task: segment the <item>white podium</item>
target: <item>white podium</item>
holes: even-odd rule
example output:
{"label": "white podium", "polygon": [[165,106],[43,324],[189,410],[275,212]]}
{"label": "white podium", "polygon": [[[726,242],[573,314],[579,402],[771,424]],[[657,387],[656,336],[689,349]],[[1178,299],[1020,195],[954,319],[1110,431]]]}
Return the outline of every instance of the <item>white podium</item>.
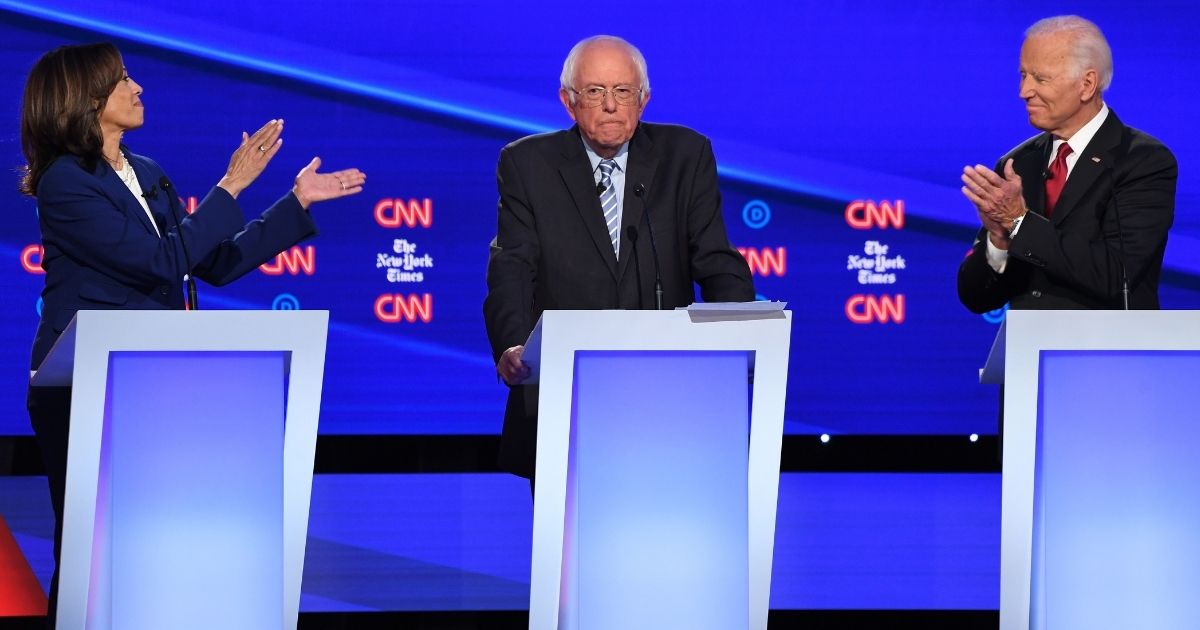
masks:
{"label": "white podium", "polygon": [[297,621],[328,322],[328,311],[79,311],[31,381],[36,386],[73,386],[57,620],[59,629],[83,630],[200,629],[294,629]]}
{"label": "white podium", "polygon": [[524,357],[540,382],[538,441],[529,627],[536,630],[737,629],[765,630],[767,622],[791,320],[789,311],[759,313],[664,311],[547,311],[528,342]]}
{"label": "white podium", "polygon": [[1001,630],[1149,629],[1194,627],[1196,593],[1200,591],[1200,420],[1196,393],[1200,364],[1200,311],[1008,311],[1006,336],[1002,502]]}

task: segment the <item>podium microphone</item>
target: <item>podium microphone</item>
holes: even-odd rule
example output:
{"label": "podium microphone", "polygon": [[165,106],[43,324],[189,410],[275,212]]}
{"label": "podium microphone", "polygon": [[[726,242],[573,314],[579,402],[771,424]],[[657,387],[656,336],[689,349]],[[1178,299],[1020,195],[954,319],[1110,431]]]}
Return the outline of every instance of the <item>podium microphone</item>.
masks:
{"label": "podium microphone", "polygon": [[637,248],[638,232],[636,226],[631,225],[627,227],[626,234],[627,239],[633,252],[635,273],[639,310],[644,310],[644,305],[640,282],[641,278],[640,265],[640,256]]}
{"label": "podium microphone", "polygon": [[661,271],[653,226],[650,220],[650,213],[648,204],[646,202],[646,187],[641,183],[637,183],[634,189],[635,194],[641,202],[643,207],[643,215],[647,225],[654,264],[655,272],[655,310],[663,310],[662,300],[663,294]]}
{"label": "podium microphone", "polygon": [[180,221],[177,210],[178,197],[170,180],[164,174],[159,181],[159,185],[167,196],[171,213],[176,229],[176,233],[182,249],[187,270],[184,279],[186,285],[188,310],[198,310],[198,301],[195,281],[191,274],[192,264],[181,227]]}
{"label": "podium microphone", "polygon": [[1119,252],[1118,261],[1121,275],[1123,310],[1130,310],[1129,301],[1129,287],[1125,263],[1125,247],[1116,192],[1116,187],[1115,180],[1112,174],[1113,168],[1110,166],[1104,170],[1110,182],[1110,188],[1112,192],[1112,199],[1114,214],[1117,223]]}

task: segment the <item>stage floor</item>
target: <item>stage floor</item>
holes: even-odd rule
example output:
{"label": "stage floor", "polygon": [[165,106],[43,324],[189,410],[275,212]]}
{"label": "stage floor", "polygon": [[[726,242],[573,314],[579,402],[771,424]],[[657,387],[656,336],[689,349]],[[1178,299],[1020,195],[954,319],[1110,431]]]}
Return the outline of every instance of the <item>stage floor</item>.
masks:
{"label": "stage floor", "polygon": [[[999,601],[1000,478],[998,474],[784,473],[781,480],[771,604],[772,609],[817,610],[997,610]],[[504,474],[449,474],[319,475],[315,477],[301,604],[301,612],[472,611],[520,611],[528,608],[532,505],[527,481]],[[44,477],[0,477],[0,511],[43,586],[49,582],[52,522]]]}

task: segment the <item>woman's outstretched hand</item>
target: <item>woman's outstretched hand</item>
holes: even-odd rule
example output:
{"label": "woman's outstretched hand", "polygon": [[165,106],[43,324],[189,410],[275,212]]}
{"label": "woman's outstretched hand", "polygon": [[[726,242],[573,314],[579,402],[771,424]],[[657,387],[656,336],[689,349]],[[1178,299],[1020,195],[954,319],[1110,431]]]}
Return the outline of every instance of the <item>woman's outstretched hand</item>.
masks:
{"label": "woman's outstretched hand", "polygon": [[305,209],[314,203],[360,193],[367,175],[356,168],[347,169],[326,173],[318,173],[317,169],[322,165],[319,156],[315,158],[297,174],[292,191]]}

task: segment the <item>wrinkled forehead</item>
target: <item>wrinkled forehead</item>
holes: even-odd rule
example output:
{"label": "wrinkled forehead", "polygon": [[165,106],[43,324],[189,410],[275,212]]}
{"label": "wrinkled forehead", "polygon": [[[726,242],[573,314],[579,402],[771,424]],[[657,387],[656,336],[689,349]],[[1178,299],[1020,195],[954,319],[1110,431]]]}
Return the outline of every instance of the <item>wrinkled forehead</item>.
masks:
{"label": "wrinkled forehead", "polygon": [[1066,33],[1055,33],[1044,35],[1035,35],[1026,38],[1021,48],[1020,57],[1023,66],[1027,63],[1048,66],[1066,62],[1069,58],[1072,50],[1073,41],[1070,35]]}
{"label": "wrinkled forehead", "polygon": [[586,83],[611,83],[615,82],[636,83],[639,79],[637,66],[630,51],[625,47],[615,42],[600,41],[591,44],[581,51],[575,70],[575,81]]}

